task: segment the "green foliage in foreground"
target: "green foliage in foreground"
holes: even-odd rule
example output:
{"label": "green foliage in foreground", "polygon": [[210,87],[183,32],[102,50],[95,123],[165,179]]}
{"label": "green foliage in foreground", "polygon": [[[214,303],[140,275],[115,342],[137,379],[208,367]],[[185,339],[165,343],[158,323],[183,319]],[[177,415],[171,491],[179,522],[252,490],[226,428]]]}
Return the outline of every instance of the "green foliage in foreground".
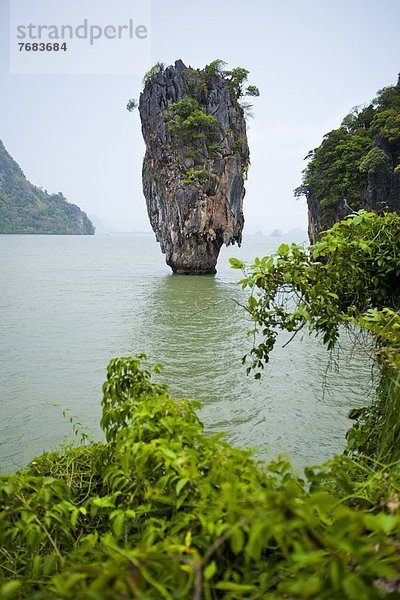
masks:
{"label": "green foliage in foreground", "polygon": [[356,422],[353,428],[347,434],[348,439],[347,452],[354,456],[361,453],[381,462],[397,464],[400,460],[400,370],[386,367],[380,380],[377,391],[376,397],[371,405],[361,409],[356,409]]}
{"label": "green foliage in foreground", "polygon": [[243,269],[245,274],[242,286],[252,289],[247,308],[255,324],[253,332],[256,342],[244,362],[250,358],[248,373],[254,368],[258,378],[275,345],[279,330],[285,330],[295,335],[304,327],[309,332],[320,336],[330,350],[338,343],[340,328],[344,326],[360,338],[360,330],[366,330],[370,335],[361,337],[364,350],[372,354],[382,369],[376,397],[372,405],[357,411],[355,424],[348,434],[347,453],[355,457],[366,456],[385,462],[397,462],[400,458],[400,317],[399,309],[400,287],[400,216],[393,213],[380,215],[359,211],[322,234],[320,240],[307,249],[298,245],[281,244],[276,253],[271,256],[259,259],[248,269],[239,260],[232,261],[234,267]]}
{"label": "green foliage in foreground", "polygon": [[208,599],[221,598],[351,598],[357,600],[386,597],[400,569],[400,555],[398,551],[400,471],[372,468],[343,457],[335,460],[328,467],[306,471],[308,485],[296,476],[285,461],[275,462],[264,468],[250,457],[250,452],[233,448],[218,436],[205,436],[194,406],[189,400],[172,401],[165,386],[151,382],[151,372],[140,364],[142,357],[111,360],[104,390],[102,425],[107,441],[40,456],[26,470],[0,478],[0,598],[72,598]]}
{"label": "green foliage in foreground", "polygon": [[252,289],[247,308],[255,324],[254,333],[261,334],[261,341],[252,348],[250,354],[253,359],[249,368],[262,369],[268,360],[280,329],[296,333],[306,325],[308,330],[320,336],[330,350],[338,341],[340,326],[361,326],[374,333],[376,345],[375,352],[394,367],[399,366],[400,330],[399,302],[400,294],[400,216],[394,213],[378,216],[373,213],[359,212],[336,224],[329,230],[323,233],[320,240],[308,248],[295,244],[281,244],[275,254],[255,261],[248,270],[242,262],[235,259],[231,260],[232,266],[244,270],[245,278],[241,281],[242,287]]}

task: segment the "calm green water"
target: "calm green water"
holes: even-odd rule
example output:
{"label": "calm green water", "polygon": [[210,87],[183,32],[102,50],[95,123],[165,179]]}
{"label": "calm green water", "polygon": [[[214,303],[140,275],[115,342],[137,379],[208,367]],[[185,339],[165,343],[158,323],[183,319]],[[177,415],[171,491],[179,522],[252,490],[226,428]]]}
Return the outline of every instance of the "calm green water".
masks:
{"label": "calm green water", "polygon": [[[350,423],[346,416],[350,407],[362,405],[371,392],[370,367],[362,355],[351,356],[350,341],[342,340],[345,354],[338,371],[326,372],[329,356],[317,341],[306,336],[297,338],[285,349],[280,348],[287,338],[282,337],[262,380],[258,381],[246,376],[239,360],[251,343],[245,336],[249,325],[243,310],[234,301],[244,299],[235,282],[241,274],[229,268],[228,257],[236,256],[249,261],[274,249],[282,240],[275,238],[247,236],[241,248],[226,248],[221,252],[217,276],[172,276],[156,243],[150,233],[88,236],[0,236],[0,467],[7,471],[17,468],[42,451],[55,448],[65,435],[71,434],[71,425],[62,413],[64,408],[99,435],[101,387],[109,358],[146,351],[151,361],[165,364],[162,379],[168,383],[173,395],[200,399],[203,403],[201,414],[208,431],[224,431],[233,444],[255,446],[260,456],[274,456],[278,452],[288,452],[298,466],[322,461],[343,448],[345,432]],[[329,392],[324,393],[324,382],[328,384]]]}

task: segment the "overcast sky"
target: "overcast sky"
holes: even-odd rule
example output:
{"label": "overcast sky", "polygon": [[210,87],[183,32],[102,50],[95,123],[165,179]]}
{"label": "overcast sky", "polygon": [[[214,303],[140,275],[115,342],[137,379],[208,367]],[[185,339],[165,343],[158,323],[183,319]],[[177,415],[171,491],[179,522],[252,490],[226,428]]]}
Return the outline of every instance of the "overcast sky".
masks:
{"label": "overcast sky", "polygon": [[[320,143],[323,135],[337,126],[352,107],[371,100],[378,89],[396,82],[400,69],[399,0],[201,0],[152,0],[149,26],[150,56],[142,57],[135,73],[115,74],[76,74],[18,75],[10,73],[9,44],[15,42],[10,33],[10,8],[8,0],[0,0],[0,138],[31,182],[52,192],[62,191],[68,199],[115,230],[134,231],[150,230],[141,185],[141,167],[144,151],[138,112],[129,113],[125,107],[129,98],[140,96],[143,75],[157,60],[170,65],[179,57],[189,66],[201,67],[217,58],[225,60],[230,67],[242,66],[250,70],[249,83],[259,86],[261,96],[254,100],[254,119],[249,120],[248,129],[251,163],[244,206],[247,232],[306,227],[307,215],[305,199],[294,200],[293,189],[300,184],[305,154]],[[52,0],[52,5],[62,6],[64,19],[69,6],[81,11],[82,18],[105,6],[111,12],[120,0]],[[105,57],[99,50],[99,72]],[[132,64],[139,61],[138,55],[132,52]],[[131,0],[133,17],[138,2]]]}

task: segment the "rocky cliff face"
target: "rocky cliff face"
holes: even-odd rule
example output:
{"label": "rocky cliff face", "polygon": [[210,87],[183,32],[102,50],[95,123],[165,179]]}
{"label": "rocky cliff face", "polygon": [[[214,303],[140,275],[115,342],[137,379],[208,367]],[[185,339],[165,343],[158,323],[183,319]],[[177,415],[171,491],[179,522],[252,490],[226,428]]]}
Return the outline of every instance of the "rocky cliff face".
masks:
{"label": "rocky cliff face", "polygon": [[398,172],[389,171],[385,173],[372,173],[368,174],[368,183],[365,196],[365,206],[366,210],[370,210],[378,213],[383,211],[396,212],[400,212],[400,173]]}
{"label": "rocky cliff face", "polygon": [[331,204],[327,207],[322,206],[318,198],[310,194],[307,195],[308,217],[308,234],[310,242],[314,243],[318,240],[320,232],[330,228],[334,225],[334,223],[346,217],[351,211],[343,201],[339,201]]}
{"label": "rocky cliff face", "polygon": [[362,208],[366,210],[378,213],[387,212],[400,212],[400,173],[387,171],[383,173],[368,173],[367,178],[366,185],[360,189],[359,202],[348,202],[346,198],[324,206],[319,199],[311,193],[307,195],[308,215],[308,232],[310,241],[313,243],[318,239],[320,232],[328,228],[332,227],[334,223],[344,218],[355,210]]}
{"label": "rocky cliff face", "polygon": [[244,220],[243,213],[244,183],[249,163],[249,154],[243,110],[232,92],[228,79],[216,70],[196,70],[188,67],[179,59],[174,65],[166,68],[160,65],[153,68],[147,78],[139,103],[139,108],[146,151],[143,166],[143,187],[150,221],[167,263],[175,273],[198,274],[215,273],[217,260],[222,244],[241,243]]}

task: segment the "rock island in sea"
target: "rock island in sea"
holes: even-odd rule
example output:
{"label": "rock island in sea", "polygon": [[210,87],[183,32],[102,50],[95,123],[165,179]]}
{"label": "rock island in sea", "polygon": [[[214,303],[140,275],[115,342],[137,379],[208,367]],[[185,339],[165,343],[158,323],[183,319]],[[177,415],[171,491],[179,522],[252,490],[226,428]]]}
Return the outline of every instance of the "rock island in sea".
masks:
{"label": "rock island in sea", "polygon": [[147,75],[139,102],[139,109],[146,149],[143,165],[143,187],[150,221],[167,263],[176,274],[212,274],[216,272],[216,265],[221,245],[241,244],[244,221],[243,211],[244,185],[249,165],[249,156],[244,109],[239,100],[245,95],[259,95],[256,86],[243,87],[249,71],[239,68],[225,72],[222,61],[215,61],[201,70],[188,67],[178,59],[173,66],[155,65]]}

